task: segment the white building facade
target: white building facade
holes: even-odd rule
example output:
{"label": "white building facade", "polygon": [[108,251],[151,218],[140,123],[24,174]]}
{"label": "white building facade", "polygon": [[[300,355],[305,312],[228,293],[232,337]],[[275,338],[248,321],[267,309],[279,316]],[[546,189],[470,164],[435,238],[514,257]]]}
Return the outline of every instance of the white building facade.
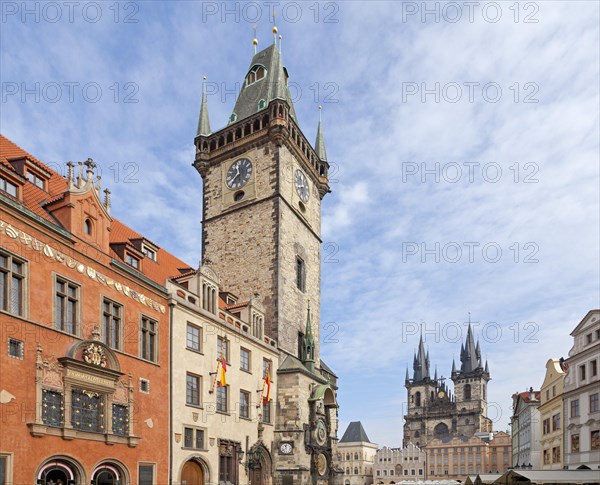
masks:
{"label": "white building facade", "polygon": [[392,448],[384,447],[378,450],[375,457],[375,461],[373,469],[374,484],[384,484],[399,483],[399,481],[421,481],[425,479],[426,469],[426,452],[410,442],[405,448]]}
{"label": "white building facade", "polygon": [[592,310],[584,317],[571,334],[574,339],[574,344],[566,361],[567,373],[564,383],[563,403],[565,416],[564,441],[565,446],[564,465],[570,469],[587,468],[594,470],[600,469],[600,406],[599,402],[600,384],[599,372],[600,360],[600,310]]}
{"label": "white building facade", "polygon": [[530,390],[513,395],[513,414],[511,418],[512,452],[512,467],[517,468],[526,467],[536,469],[540,468],[541,443],[540,442],[540,414],[539,410],[540,402],[540,391],[535,391],[531,387]]}

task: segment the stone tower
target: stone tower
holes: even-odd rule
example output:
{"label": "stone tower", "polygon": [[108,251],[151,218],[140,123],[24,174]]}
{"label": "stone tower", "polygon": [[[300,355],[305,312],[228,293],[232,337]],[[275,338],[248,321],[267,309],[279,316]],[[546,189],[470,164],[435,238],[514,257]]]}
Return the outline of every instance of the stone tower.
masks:
{"label": "stone tower", "polygon": [[433,438],[443,438],[451,436],[471,436],[479,432],[491,432],[491,421],[487,416],[487,383],[490,379],[488,365],[482,366],[479,343],[475,344],[470,324],[465,343],[461,345],[461,369],[457,372],[455,363],[452,364],[451,378],[454,383],[454,392],[450,390],[442,377],[438,378],[437,369],[433,378],[430,377],[430,368],[429,353],[425,351],[422,336],[419,343],[418,351],[413,358],[413,376],[411,380],[407,367],[405,382],[407,390],[407,402],[404,429],[403,447],[411,443],[423,447]]}
{"label": "stone tower", "polygon": [[[303,336],[307,302],[311,302],[313,319],[318,322],[320,315],[320,263],[321,199],[329,192],[328,167],[320,123],[315,148],[310,144],[299,127],[287,82],[288,76],[277,45],[273,44],[253,56],[227,126],[213,134],[210,129],[206,101],[204,94],[196,139],[196,157],[194,165],[203,178],[203,257],[220,275],[224,287],[243,298],[251,290],[259,293],[265,306],[265,333],[278,341],[282,349],[298,357]],[[315,361],[319,360],[319,326],[315,330]]]}
{"label": "stone tower", "polygon": [[329,191],[327,158],[320,119],[314,146],[309,143],[299,126],[288,86],[288,73],[275,38],[274,43],[252,57],[237,100],[226,127],[216,132],[211,131],[204,89],[195,144],[196,154],[194,166],[203,178],[203,261],[220,274],[222,287],[244,299],[253,291],[259,294],[265,309],[264,333],[279,342],[280,360],[276,375],[277,383],[275,439],[272,450],[273,484],[334,484],[340,476],[333,463],[333,452],[337,431],[336,375],[320,360],[320,262],[321,200]]}

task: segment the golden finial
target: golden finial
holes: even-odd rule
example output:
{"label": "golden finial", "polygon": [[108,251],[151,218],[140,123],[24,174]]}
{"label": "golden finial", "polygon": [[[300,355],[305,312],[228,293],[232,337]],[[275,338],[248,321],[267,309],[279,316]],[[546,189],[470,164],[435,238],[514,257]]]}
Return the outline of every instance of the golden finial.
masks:
{"label": "golden finial", "polygon": [[272,31],[274,39],[274,44],[276,44],[278,29],[277,29],[275,20],[276,14],[274,10],[273,15],[273,26]]}
{"label": "golden finial", "polygon": [[256,36],[256,29],[257,27],[255,23],[253,26],[254,33],[254,37],[252,42],[253,42],[254,49],[254,53],[256,54],[258,42],[258,40]]}

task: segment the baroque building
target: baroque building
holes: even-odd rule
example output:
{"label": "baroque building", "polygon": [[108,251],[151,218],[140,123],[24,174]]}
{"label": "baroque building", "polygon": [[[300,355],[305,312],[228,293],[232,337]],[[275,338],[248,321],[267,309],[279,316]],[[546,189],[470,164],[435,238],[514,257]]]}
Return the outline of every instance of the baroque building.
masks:
{"label": "baroque building", "polygon": [[513,400],[511,421],[512,455],[512,465],[514,468],[527,467],[538,470],[540,467],[540,437],[541,433],[540,426],[540,391],[534,391],[532,387],[527,391],[513,394],[512,399]]}
{"label": "baroque building", "polygon": [[426,352],[422,336],[419,342],[418,350],[413,359],[413,375],[411,379],[407,367],[405,385],[407,389],[407,411],[405,417],[403,445],[405,446],[412,442],[420,447],[426,447],[429,441],[435,438],[440,439],[450,436],[471,436],[479,432],[491,432],[492,426],[491,420],[487,417],[487,386],[490,376],[487,362],[483,365],[479,341],[476,345],[470,323],[469,324],[465,343],[461,345],[459,371],[453,360],[451,375],[454,391],[450,390],[442,377],[438,377],[437,368],[432,378],[430,371],[429,352]]}
{"label": "baroque building", "polygon": [[565,373],[563,367],[563,359],[549,359],[546,364],[546,374],[540,390],[540,397],[541,401],[539,409],[540,415],[540,444],[542,456],[541,465],[541,470],[559,470],[563,468],[563,457],[564,453],[563,434],[564,417],[563,412],[563,390]]}
{"label": "baroque building", "polygon": [[211,131],[206,97],[203,93],[195,145],[196,153],[194,164],[203,181],[203,215],[202,238],[203,262],[219,275],[222,286],[238,296],[251,289],[261,299],[264,310],[264,336],[277,341],[279,352],[279,365],[272,377],[277,381],[277,404],[274,421],[273,479],[282,484],[332,484],[342,472],[333,464],[337,432],[336,376],[320,359],[320,262],[321,200],[329,192],[327,156],[320,121],[314,146],[309,143],[298,122],[288,86],[288,69],[284,67],[274,26],[274,43],[259,52],[255,51],[245,75],[239,95],[226,126],[215,132]]}
{"label": "baroque building", "polygon": [[339,442],[337,449],[338,461],[344,472],[344,485],[371,485],[373,482],[373,472],[374,458],[377,451],[377,445],[370,441],[360,421],[356,421],[350,423]]}
{"label": "baroque building", "polygon": [[573,338],[573,345],[565,362],[567,370],[564,382],[563,406],[564,412],[564,465],[570,469],[581,469],[588,468],[594,470],[600,469],[600,378],[599,374],[600,358],[600,310],[596,309],[588,312],[581,321],[570,334]]}

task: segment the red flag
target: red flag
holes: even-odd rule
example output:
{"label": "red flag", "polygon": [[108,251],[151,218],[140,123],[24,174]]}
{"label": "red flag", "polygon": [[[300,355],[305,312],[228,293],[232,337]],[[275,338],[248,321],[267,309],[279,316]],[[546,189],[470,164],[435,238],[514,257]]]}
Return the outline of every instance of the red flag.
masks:
{"label": "red flag", "polygon": [[266,391],[264,395],[263,400],[264,403],[268,403],[270,400],[271,383],[270,378],[270,373],[267,371],[264,382],[266,386]]}

